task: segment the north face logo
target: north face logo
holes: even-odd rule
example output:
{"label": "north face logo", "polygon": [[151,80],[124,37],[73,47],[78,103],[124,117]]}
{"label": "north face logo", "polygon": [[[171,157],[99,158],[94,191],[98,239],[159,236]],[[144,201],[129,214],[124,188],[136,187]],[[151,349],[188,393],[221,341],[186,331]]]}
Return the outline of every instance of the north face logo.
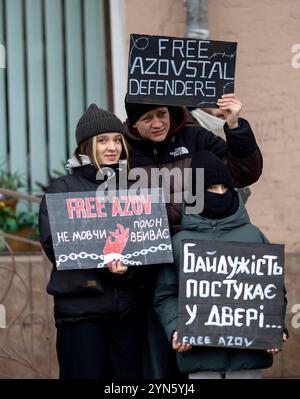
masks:
{"label": "north face logo", "polygon": [[175,156],[179,156],[184,154],[188,154],[189,152],[187,148],[185,147],[179,147],[174,150],[176,151],[170,152],[170,156],[171,155],[175,157]]}

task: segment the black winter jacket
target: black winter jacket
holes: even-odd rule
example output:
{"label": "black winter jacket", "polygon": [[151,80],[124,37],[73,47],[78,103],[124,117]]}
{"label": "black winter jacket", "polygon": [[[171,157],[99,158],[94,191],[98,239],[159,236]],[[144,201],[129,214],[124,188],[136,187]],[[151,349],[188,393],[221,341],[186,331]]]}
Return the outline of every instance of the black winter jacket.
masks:
{"label": "black winter jacket", "polygon": [[[150,177],[152,168],[180,168],[183,172],[183,169],[189,167],[191,159],[196,152],[203,150],[207,150],[212,152],[222,159],[226,161],[231,172],[235,186],[238,188],[244,187],[252,184],[258,180],[262,172],[262,156],[255,139],[254,135],[248,122],[245,119],[239,118],[239,126],[235,129],[229,129],[226,122],[224,126],[224,131],[226,135],[227,143],[220,137],[208,131],[200,126],[192,126],[187,124],[187,114],[182,107],[174,106],[169,108],[171,123],[169,133],[167,137],[163,142],[155,143],[151,141],[146,141],[142,138],[137,130],[127,120],[127,128],[126,137],[131,147],[130,168],[134,168],[141,167],[145,169]],[[171,185],[170,190],[171,194],[170,201],[168,201],[167,207],[172,234],[179,230],[181,218],[181,203],[174,203],[172,193],[183,192],[183,187],[181,183],[171,181]]]}
{"label": "black winter jacket", "polygon": [[[47,292],[54,297],[54,312],[56,324],[58,324],[62,321],[74,321],[84,319],[97,318],[101,317],[120,318],[126,316],[135,316],[139,313],[138,304],[138,299],[140,295],[140,282],[134,270],[130,269],[123,275],[112,274],[108,269],[97,269],[57,271],[56,268],[49,221],[45,197],[44,195],[41,203],[39,217],[40,240],[45,253],[53,264],[53,268],[47,288]],[[99,180],[96,180],[96,169],[92,166],[88,165],[74,169],[74,174],[61,177],[54,181],[47,190],[47,193],[70,192],[96,191],[99,185]]]}

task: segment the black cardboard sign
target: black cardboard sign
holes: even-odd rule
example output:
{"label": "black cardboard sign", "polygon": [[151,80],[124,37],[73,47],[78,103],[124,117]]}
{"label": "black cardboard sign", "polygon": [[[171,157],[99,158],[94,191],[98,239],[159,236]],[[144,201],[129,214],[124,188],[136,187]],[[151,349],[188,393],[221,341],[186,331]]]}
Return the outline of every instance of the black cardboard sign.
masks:
{"label": "black cardboard sign", "polygon": [[234,92],[234,81],[237,43],[231,42],[193,39],[173,37],[143,35],[131,34],[128,64],[128,81],[127,98],[128,102],[203,107],[216,107],[217,99],[224,94]]}
{"label": "black cardboard sign", "polygon": [[284,246],[279,244],[260,244],[193,240],[183,240],[181,250],[179,298],[179,322],[178,331],[179,341],[193,345],[231,347],[254,349],[282,348],[284,292],[284,277],[283,273],[284,257]]}
{"label": "black cardboard sign", "polygon": [[46,194],[46,199],[57,269],[61,270],[99,268],[104,267],[113,260],[120,260],[127,266],[137,266],[141,265],[173,262],[173,258],[168,221],[165,205],[161,189],[141,189],[138,194],[130,190],[122,192],[117,190],[112,195],[108,190],[106,198],[95,192],[64,193]]}

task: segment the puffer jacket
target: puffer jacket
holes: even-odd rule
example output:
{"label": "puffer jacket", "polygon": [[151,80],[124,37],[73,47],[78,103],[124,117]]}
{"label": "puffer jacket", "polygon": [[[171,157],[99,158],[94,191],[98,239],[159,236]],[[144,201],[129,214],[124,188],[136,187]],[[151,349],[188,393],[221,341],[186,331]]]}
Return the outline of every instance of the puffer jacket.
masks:
{"label": "puffer jacket", "polygon": [[[171,342],[174,330],[177,330],[178,308],[178,274],[180,255],[181,242],[185,239],[212,240],[221,241],[238,242],[267,243],[268,241],[261,231],[256,227],[250,223],[249,217],[240,197],[239,198],[239,207],[233,215],[217,220],[208,219],[198,215],[188,215],[183,212],[182,223],[182,230],[174,236],[172,241],[174,257],[176,266],[167,265],[160,270],[157,281],[157,285],[154,298],[155,306],[155,310],[163,326],[169,342]],[[272,365],[272,355],[266,351],[253,349],[249,350],[232,348],[206,347],[194,346],[191,350],[181,353],[177,353],[177,360],[180,371],[185,374],[194,373],[200,371],[218,371],[267,368]],[[286,306],[286,297],[283,309],[283,317],[285,316]],[[287,330],[282,330],[287,333]]]}
{"label": "puffer jacket", "polygon": [[[180,168],[182,177],[184,168],[189,168],[191,159],[196,152],[203,150],[207,150],[213,152],[227,163],[232,175],[235,187],[239,188],[249,186],[258,180],[262,172],[262,156],[257,144],[249,123],[245,119],[239,118],[239,126],[235,129],[229,129],[227,123],[224,124],[224,131],[226,135],[226,142],[220,137],[208,131],[200,126],[193,126],[187,124],[188,115],[184,108],[175,106],[169,107],[171,123],[169,133],[166,139],[162,142],[156,143],[144,140],[136,129],[127,120],[126,138],[131,146],[130,168],[137,168],[141,167],[147,171],[149,182],[152,168],[166,168],[170,170],[174,168]],[[182,200],[175,204],[173,195],[182,194],[184,181],[185,180],[171,179],[170,190],[170,197],[167,203],[167,208],[172,234],[179,230],[181,218],[181,205],[183,201],[182,195],[176,196]]]}
{"label": "puffer jacket", "polygon": [[[137,273],[131,268],[123,275],[112,274],[107,268],[103,269],[71,270],[57,271],[56,266],[46,201],[44,196],[41,203],[39,216],[40,241],[46,254],[52,263],[53,267],[47,288],[47,292],[54,297],[54,313],[56,325],[63,321],[73,321],[85,319],[100,318],[119,318],[127,316],[131,316],[136,317],[139,313],[139,301],[141,286]],[[90,165],[86,165],[81,167],[75,168],[73,174],[61,177],[55,180],[47,190],[47,193],[73,192],[96,191],[99,185],[99,180],[96,179],[96,169]]]}

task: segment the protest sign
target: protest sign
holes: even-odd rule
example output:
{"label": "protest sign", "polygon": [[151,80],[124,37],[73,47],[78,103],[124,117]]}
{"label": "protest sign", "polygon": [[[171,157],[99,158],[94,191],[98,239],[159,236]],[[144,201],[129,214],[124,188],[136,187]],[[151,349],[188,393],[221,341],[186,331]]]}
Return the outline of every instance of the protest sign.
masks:
{"label": "protest sign", "polygon": [[131,34],[128,64],[128,78],[127,101],[135,103],[151,103],[155,104],[203,107],[216,107],[217,99],[224,94],[234,92],[234,80],[237,43],[220,41],[190,39],[185,38]]}
{"label": "protest sign", "polygon": [[284,246],[277,244],[266,244],[189,240],[183,240],[181,250],[179,297],[179,316],[178,341],[194,345],[232,347],[255,349],[282,348],[283,323],[284,287],[283,265],[284,261]]}
{"label": "protest sign", "polygon": [[121,260],[124,265],[129,266],[173,262],[170,234],[166,209],[161,189],[155,188],[150,190],[142,189],[138,194],[134,191],[116,191],[112,194],[108,191],[106,196],[102,196],[95,192],[64,193],[46,194],[46,199],[57,269],[61,270],[99,268],[104,267],[113,260]]}

